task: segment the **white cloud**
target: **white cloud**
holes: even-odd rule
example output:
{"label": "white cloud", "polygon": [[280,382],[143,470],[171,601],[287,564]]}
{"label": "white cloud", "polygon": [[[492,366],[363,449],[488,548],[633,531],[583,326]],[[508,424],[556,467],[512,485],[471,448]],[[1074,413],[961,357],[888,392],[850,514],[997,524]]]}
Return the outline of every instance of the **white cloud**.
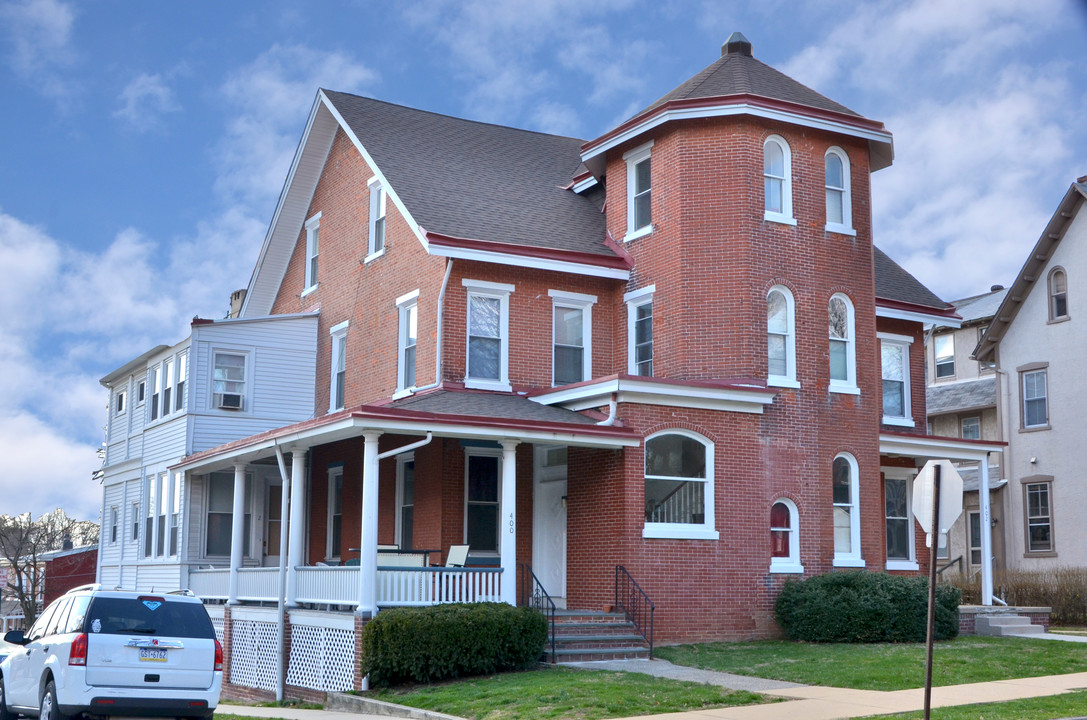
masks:
{"label": "white cloud", "polygon": [[172,89],[166,85],[160,74],[142,73],[128,83],[119,96],[120,107],[114,112],[114,116],[121,119],[138,131],[145,132],[155,128],[161,121],[161,116],[168,113],[177,112],[180,108],[175,100]]}
{"label": "white cloud", "polygon": [[72,6],[55,0],[15,0],[8,2],[0,3],[0,27],[6,27],[8,38],[6,54],[15,74],[28,84],[36,85],[41,93],[50,97],[61,97],[69,94],[72,88],[63,73],[72,65],[75,55],[70,45],[71,32],[75,17]]}

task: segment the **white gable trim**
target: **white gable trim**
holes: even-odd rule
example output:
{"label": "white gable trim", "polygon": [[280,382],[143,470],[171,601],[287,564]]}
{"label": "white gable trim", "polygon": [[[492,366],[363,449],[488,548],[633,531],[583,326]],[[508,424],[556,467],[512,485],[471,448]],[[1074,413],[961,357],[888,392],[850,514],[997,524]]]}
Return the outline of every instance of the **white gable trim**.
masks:
{"label": "white gable trim", "polygon": [[480,261],[489,263],[541,269],[588,276],[625,280],[629,280],[630,271],[625,269],[600,266],[554,259],[444,245],[432,245],[427,248],[429,254],[436,256]]}

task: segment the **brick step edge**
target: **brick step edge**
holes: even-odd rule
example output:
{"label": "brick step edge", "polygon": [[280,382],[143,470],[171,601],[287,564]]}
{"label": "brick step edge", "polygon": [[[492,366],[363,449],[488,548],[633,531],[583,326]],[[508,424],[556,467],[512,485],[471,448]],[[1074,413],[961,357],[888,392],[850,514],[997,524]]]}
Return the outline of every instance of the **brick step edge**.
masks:
{"label": "brick step edge", "polygon": [[633,624],[627,623],[610,625],[606,624],[568,625],[555,624],[555,636],[571,636],[605,634],[633,634],[636,630]]}
{"label": "brick step edge", "polygon": [[[554,660],[557,664],[577,662],[586,662],[610,660],[641,659],[647,659],[649,655],[648,648],[605,649],[592,649],[564,651],[556,651]],[[551,655],[549,652],[544,654],[547,661],[551,662]]]}

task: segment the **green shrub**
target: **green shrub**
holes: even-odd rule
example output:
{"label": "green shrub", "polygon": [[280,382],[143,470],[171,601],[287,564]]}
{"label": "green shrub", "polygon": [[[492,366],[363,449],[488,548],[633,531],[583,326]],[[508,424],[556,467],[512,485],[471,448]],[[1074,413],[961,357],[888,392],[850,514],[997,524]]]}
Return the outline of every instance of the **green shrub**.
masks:
{"label": "green shrub", "polygon": [[422,608],[399,608],[382,611],[364,627],[361,637],[361,668],[364,675],[369,674],[371,684],[377,686],[402,684],[411,682],[424,683],[462,676],[484,674],[528,668],[540,660],[548,634],[546,617],[538,611],[497,603],[446,605]]}
{"label": "green shrub", "polygon": [[[789,639],[813,642],[845,642],[864,643],[887,642],[923,642],[926,638],[928,587],[928,578],[917,576],[899,576],[877,572],[852,571],[828,573],[803,580],[787,580],[777,599],[774,616]],[[954,637],[958,634],[960,593],[957,589],[946,585],[937,587],[935,623],[935,638],[940,640]]]}
{"label": "green shrub", "polygon": [[[1059,625],[1081,626],[1087,624],[1087,568],[1058,567],[1049,570],[1029,571],[998,571],[994,573],[993,594],[1013,606],[1051,607],[1051,623]],[[980,604],[980,576],[976,576],[970,581],[958,576],[949,579],[949,584],[956,586],[962,591],[964,601],[973,604]]]}

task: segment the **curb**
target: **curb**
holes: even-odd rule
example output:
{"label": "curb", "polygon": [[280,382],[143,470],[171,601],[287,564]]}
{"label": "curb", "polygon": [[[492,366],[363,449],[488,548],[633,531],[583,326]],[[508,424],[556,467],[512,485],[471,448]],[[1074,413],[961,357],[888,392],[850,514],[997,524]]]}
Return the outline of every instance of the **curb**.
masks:
{"label": "curb", "polygon": [[345,693],[328,692],[326,703],[326,710],[349,713],[368,713],[374,715],[402,718],[406,718],[410,720],[464,720],[459,717],[438,712],[409,707]]}

